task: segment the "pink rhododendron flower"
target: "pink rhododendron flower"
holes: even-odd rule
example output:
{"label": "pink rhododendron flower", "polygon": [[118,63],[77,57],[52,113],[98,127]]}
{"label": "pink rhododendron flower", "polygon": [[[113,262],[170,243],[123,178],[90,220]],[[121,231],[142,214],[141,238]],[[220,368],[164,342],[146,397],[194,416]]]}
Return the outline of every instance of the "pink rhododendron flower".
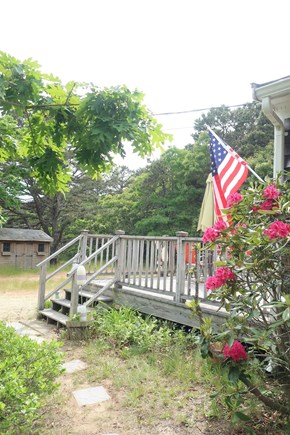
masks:
{"label": "pink rhododendron flower", "polygon": [[247,228],[247,225],[245,223],[241,224],[239,223],[235,225],[235,227],[236,229],[241,228]]}
{"label": "pink rhododendron flower", "polygon": [[230,358],[235,361],[246,360],[247,360],[248,356],[246,351],[243,345],[237,340],[236,339],[230,348],[229,348],[228,344],[226,344],[223,351],[225,359],[226,358]]}
{"label": "pink rhododendron flower", "polygon": [[259,209],[262,210],[272,210],[274,201],[272,199],[268,199],[266,200],[260,205]]}
{"label": "pink rhododendron flower", "polygon": [[232,207],[233,205],[238,203],[243,200],[243,196],[240,193],[236,192],[230,194],[227,199],[227,207]]}
{"label": "pink rhododendron flower", "polygon": [[253,206],[252,209],[253,212],[257,212],[259,209],[259,207],[257,206]]}
{"label": "pink rhododendron flower", "polygon": [[228,226],[226,222],[223,220],[221,219],[219,220],[215,223],[213,228],[217,231],[221,231],[227,228]]}
{"label": "pink rhododendron flower", "polygon": [[226,281],[235,280],[235,276],[233,272],[227,267],[220,267],[216,269],[215,276],[220,279],[225,285]]}
{"label": "pink rhododendron flower", "polygon": [[271,239],[279,238],[283,238],[287,237],[290,232],[290,225],[282,221],[278,221],[278,220],[270,224],[269,228],[265,230],[264,229],[264,234],[268,236]]}
{"label": "pink rhododendron flower", "polygon": [[275,183],[268,186],[264,189],[263,196],[268,199],[275,199],[279,197],[280,196],[280,192],[277,188],[276,190],[276,185]]}
{"label": "pink rhododendron flower", "polygon": [[223,284],[223,282],[215,276],[211,276],[207,278],[206,283],[206,289],[209,290],[214,290],[222,286]]}
{"label": "pink rhododendron flower", "polygon": [[215,241],[219,236],[219,234],[217,230],[212,227],[206,229],[203,235],[203,241],[204,243],[211,242]]}
{"label": "pink rhododendron flower", "polygon": [[227,281],[231,281],[235,280],[235,276],[234,274],[229,268],[225,267],[221,267],[216,269],[215,275],[213,276],[208,277],[206,281],[206,286],[207,290],[214,290],[220,287],[225,284],[226,284]]}

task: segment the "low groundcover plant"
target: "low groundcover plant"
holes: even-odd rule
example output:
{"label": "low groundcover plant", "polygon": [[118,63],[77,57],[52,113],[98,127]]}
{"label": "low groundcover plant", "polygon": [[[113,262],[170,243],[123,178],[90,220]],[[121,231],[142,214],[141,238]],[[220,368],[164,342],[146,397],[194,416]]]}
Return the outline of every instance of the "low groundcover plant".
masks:
{"label": "low groundcover plant", "polygon": [[0,322],[0,433],[9,435],[21,433],[33,433],[31,428],[33,424],[39,417],[39,411],[45,400],[58,386],[56,380],[59,374],[63,371],[62,366],[62,357],[61,353],[57,351],[61,344],[56,342],[44,343],[39,344],[28,337],[17,335],[15,331],[12,327],[8,327],[2,322]]}
{"label": "low groundcover plant", "polygon": [[[214,275],[208,278],[205,284],[208,291],[208,298],[217,301],[225,308],[228,314],[226,322],[216,331],[210,319],[204,317],[197,300],[188,303],[201,322],[200,335],[201,350],[204,357],[211,356],[218,357],[221,364],[225,367],[232,382],[243,382],[248,390],[267,406],[289,418],[290,388],[290,262],[290,181],[281,181],[282,176],[276,180],[267,179],[265,183],[253,183],[244,191],[229,196],[227,209],[223,211],[227,217],[227,223],[220,219],[212,228],[207,228],[202,239],[206,248],[217,249],[218,258]],[[271,388],[267,388],[269,381],[267,373],[271,375]],[[259,374],[259,386],[255,383]]]}

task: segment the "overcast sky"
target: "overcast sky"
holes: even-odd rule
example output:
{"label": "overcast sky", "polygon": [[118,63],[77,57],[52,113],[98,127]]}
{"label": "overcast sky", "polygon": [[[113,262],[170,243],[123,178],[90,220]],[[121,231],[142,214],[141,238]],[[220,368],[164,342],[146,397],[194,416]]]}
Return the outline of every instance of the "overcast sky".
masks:
{"label": "overcast sky", "polygon": [[[251,82],[262,83],[290,75],[289,56],[288,52],[290,3],[285,0],[246,0],[240,1],[226,0],[32,0],[1,0],[0,49],[22,60],[30,57],[42,64],[42,71],[55,74],[63,80],[90,81],[100,86],[108,86],[125,84],[131,89],[137,88],[145,94],[146,105],[155,114],[199,109],[222,105],[234,105],[252,101]],[[183,148],[190,140],[194,121],[202,112],[179,115],[156,116],[167,131],[175,135],[173,144]]]}

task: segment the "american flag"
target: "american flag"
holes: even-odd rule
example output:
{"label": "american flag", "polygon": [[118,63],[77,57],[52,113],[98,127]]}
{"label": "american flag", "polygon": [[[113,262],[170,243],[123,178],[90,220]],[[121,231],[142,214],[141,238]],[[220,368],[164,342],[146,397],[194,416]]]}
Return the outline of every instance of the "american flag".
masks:
{"label": "american flag", "polygon": [[226,208],[227,203],[227,199],[230,194],[235,192],[239,189],[246,179],[248,174],[248,169],[247,164],[243,159],[208,128],[209,129],[210,141],[211,172],[213,179],[214,202],[215,208],[215,212],[217,219],[224,218],[221,209]]}

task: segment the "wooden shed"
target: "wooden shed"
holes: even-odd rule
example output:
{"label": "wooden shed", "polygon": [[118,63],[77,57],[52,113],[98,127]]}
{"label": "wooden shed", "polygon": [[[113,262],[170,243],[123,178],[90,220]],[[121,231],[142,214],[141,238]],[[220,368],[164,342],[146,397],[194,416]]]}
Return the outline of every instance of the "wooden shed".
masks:
{"label": "wooden shed", "polygon": [[0,228],[0,265],[11,265],[19,268],[23,268],[27,269],[35,267],[42,260],[50,255],[50,245],[53,239],[41,230],[40,230],[5,228]]}

